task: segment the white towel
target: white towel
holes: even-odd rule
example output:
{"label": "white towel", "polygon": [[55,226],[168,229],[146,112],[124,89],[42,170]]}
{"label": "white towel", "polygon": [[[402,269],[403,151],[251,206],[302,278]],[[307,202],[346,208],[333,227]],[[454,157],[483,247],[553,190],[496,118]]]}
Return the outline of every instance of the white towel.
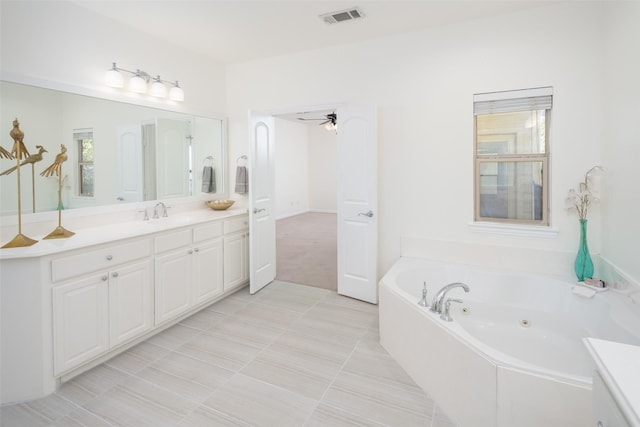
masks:
{"label": "white towel", "polygon": [[237,166],[236,173],[235,193],[240,194],[246,194],[248,191],[248,177],[247,168],[244,166]]}
{"label": "white towel", "polygon": [[573,293],[581,296],[587,298],[591,298],[597,293],[595,290],[587,288],[583,286],[578,285],[574,285],[576,286],[573,286]]}
{"label": "white towel", "polygon": [[212,166],[204,166],[203,170],[201,191],[205,193],[216,193],[215,174]]}

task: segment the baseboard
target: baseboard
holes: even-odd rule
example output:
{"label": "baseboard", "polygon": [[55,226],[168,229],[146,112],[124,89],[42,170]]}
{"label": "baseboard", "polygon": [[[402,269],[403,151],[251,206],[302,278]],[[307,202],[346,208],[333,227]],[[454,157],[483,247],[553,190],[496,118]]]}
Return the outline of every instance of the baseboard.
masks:
{"label": "baseboard", "polygon": [[276,221],[279,220],[288,218],[296,216],[307,213],[320,213],[337,214],[337,212],[336,211],[328,210],[312,209],[308,209],[310,210],[298,211],[290,213],[289,213],[276,217]]}
{"label": "baseboard", "polygon": [[338,214],[336,210],[314,209],[311,209],[307,212],[320,213]]}
{"label": "baseboard", "polygon": [[281,215],[276,217],[276,221],[279,220],[288,218],[300,215],[309,212],[308,210],[304,210],[300,211],[297,211]]}

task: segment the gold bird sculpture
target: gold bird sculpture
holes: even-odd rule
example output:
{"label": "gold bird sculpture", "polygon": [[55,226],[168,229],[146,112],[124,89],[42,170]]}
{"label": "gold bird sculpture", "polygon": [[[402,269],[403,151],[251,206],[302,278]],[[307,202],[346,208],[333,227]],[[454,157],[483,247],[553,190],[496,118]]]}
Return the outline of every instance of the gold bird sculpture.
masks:
{"label": "gold bird sculpture", "polygon": [[0,146],[0,158],[14,159],[13,155],[7,150]]}
{"label": "gold bird sculpture", "polygon": [[53,163],[41,172],[41,176],[49,177],[54,174],[59,177],[62,163],[66,161],[68,157],[66,153],[67,149],[65,145],[61,143],[61,153],[57,154]]}
{"label": "gold bird sculpture", "polygon": [[13,129],[10,131],[10,135],[14,141],[14,144],[11,153],[13,158],[20,158],[18,159],[26,158],[30,155],[23,141],[24,136],[24,132],[19,128],[19,123],[17,117],[13,122]]}
{"label": "gold bird sculpture", "polygon": [[[20,166],[23,166],[27,164],[35,164],[43,159],[43,153],[48,152],[45,148],[39,145],[35,145],[38,150],[38,153],[28,156],[24,161],[20,163]],[[0,174],[0,176],[6,175],[11,173],[18,168],[15,166],[6,170]]]}

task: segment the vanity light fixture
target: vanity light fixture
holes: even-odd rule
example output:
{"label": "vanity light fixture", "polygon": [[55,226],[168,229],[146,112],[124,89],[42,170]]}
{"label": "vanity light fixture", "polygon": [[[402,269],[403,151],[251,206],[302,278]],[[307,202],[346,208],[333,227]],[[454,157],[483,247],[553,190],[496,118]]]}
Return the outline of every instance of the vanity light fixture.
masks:
{"label": "vanity light fixture", "polygon": [[[117,67],[115,61],[109,70],[106,71],[105,80],[107,86],[115,88],[124,88],[124,78],[122,72],[133,74],[128,83],[128,90],[134,93],[144,94],[148,93],[152,96],[158,98],[167,98],[167,92],[171,101],[184,101],[184,90],[179,86],[178,81],[172,82],[162,80],[158,74],[154,79],[147,73],[139,69],[133,71]],[[172,85],[168,92],[166,84]]]}

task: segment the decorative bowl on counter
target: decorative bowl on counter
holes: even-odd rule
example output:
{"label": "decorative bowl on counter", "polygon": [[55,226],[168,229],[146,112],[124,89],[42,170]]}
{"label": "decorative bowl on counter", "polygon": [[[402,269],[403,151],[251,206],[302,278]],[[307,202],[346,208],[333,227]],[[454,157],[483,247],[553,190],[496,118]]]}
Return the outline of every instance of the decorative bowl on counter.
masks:
{"label": "decorative bowl on counter", "polygon": [[205,202],[207,206],[214,210],[226,210],[236,202],[234,200],[220,199],[216,199],[218,200],[213,200],[207,201]]}

